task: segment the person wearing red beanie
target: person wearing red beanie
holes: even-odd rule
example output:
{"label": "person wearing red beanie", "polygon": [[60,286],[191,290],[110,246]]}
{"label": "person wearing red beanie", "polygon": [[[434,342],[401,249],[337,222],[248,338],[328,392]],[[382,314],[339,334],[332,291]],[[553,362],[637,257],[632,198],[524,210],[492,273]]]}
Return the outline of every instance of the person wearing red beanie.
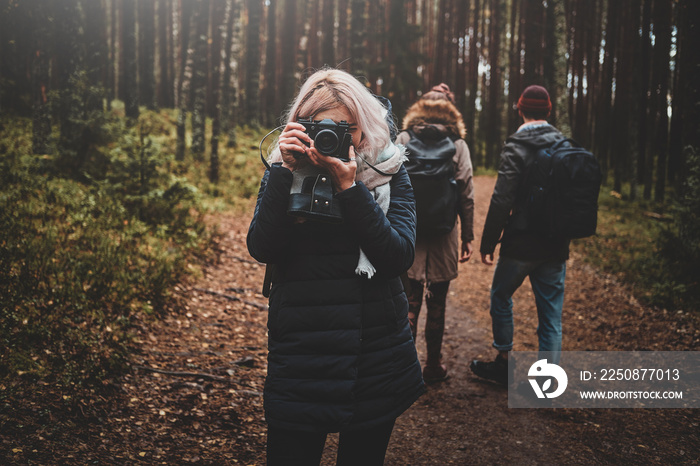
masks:
{"label": "person wearing red beanie", "polygon": [[474,360],[469,367],[475,375],[507,385],[508,381],[508,353],[513,347],[513,295],[528,276],[535,296],[538,315],[539,354],[547,353],[554,364],[558,362],[561,349],[562,328],[561,323],[566,265],[569,254],[569,239],[547,236],[532,230],[532,224],[528,228],[527,205],[527,183],[522,182],[539,149],[550,147],[565,137],[545,120],[553,109],[549,94],[543,86],[531,85],[524,90],[517,103],[517,109],[524,123],[507,141],[501,153],[501,164],[482,235],[480,250],[483,264],[493,265],[496,246],[500,242],[500,254],[494,273],[491,291],[491,308],[493,345],[499,353],[493,362]]}

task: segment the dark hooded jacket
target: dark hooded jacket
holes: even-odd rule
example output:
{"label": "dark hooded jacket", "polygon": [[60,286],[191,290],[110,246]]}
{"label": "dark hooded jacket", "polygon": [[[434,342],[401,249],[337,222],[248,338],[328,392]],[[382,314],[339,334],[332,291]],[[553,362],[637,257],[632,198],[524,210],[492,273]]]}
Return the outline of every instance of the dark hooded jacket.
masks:
{"label": "dark hooded jacket", "polygon": [[524,181],[527,171],[531,165],[538,149],[549,147],[564,137],[556,128],[548,124],[530,126],[526,126],[508,138],[501,154],[501,161],[497,179],[483,231],[480,249],[481,254],[492,254],[500,240],[501,244],[500,255],[520,260],[551,260],[562,261],[568,259],[569,251],[569,240],[565,238],[552,238],[528,230],[526,211],[527,187]]}
{"label": "dark hooded jacket", "polygon": [[[271,290],[268,319],[269,339],[268,373],[264,391],[265,415],[269,425],[290,430],[332,432],[369,427],[394,420],[425,391],[419,363],[407,319],[408,304],[399,275],[408,269],[414,257],[415,229],[415,207],[409,179],[403,166],[390,182],[391,196],[389,209],[385,215],[363,183],[359,182],[353,187],[335,195],[335,200],[341,202],[344,220],[342,224],[330,224],[311,221],[299,222],[286,214],[293,173],[275,164],[263,178],[254,217],[249,229],[247,241],[250,254],[261,262],[275,264],[276,269]],[[360,246],[378,272],[370,279],[355,274]]]}

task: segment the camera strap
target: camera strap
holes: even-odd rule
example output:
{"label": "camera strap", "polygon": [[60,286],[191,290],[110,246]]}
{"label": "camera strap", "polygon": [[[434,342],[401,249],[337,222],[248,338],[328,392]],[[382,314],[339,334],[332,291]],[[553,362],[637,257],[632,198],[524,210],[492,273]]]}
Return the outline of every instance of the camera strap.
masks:
{"label": "camera strap", "polygon": [[261,140],[259,144],[259,151],[261,160],[265,166],[268,170],[271,168],[269,164],[266,160],[263,155],[262,148],[262,146],[265,140],[274,132],[284,128],[284,126],[278,126],[266,134]]}

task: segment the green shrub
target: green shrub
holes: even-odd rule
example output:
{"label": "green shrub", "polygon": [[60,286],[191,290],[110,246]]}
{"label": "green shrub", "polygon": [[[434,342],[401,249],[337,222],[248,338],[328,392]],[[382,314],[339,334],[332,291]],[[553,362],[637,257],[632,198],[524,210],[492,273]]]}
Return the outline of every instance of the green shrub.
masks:
{"label": "green shrub", "polygon": [[169,158],[141,125],[128,129],[116,118],[105,129],[113,139],[92,149],[103,156],[89,159],[100,161],[100,171],[86,162],[79,181],[56,164],[65,159],[60,153],[54,158],[31,155],[27,121],[2,121],[11,137],[0,142],[6,152],[0,156],[0,378],[17,376],[95,383],[122,366],[128,356],[131,327],[143,312],[158,312],[168,302],[170,290],[185,275],[191,255],[203,250],[208,237],[201,220],[198,190],[184,179],[168,173]]}
{"label": "green shrub", "polygon": [[677,204],[666,207],[664,216],[653,212],[659,206],[647,201],[630,202],[619,195],[604,188],[601,192],[597,235],[590,238],[574,241],[574,247],[584,259],[604,271],[618,276],[633,286],[636,295],[648,304],[670,309],[700,310],[700,290],[698,282],[700,278],[700,222],[698,218],[700,210],[700,172],[697,159],[693,162],[689,157],[687,181]]}

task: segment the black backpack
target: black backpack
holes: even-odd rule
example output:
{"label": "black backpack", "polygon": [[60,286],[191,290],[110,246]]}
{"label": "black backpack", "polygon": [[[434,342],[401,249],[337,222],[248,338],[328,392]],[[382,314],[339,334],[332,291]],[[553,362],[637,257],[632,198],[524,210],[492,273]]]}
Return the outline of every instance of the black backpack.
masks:
{"label": "black backpack", "polygon": [[457,214],[458,196],[453,159],[456,152],[456,146],[450,137],[420,140],[412,131],[408,131],[411,137],[406,146],[408,150],[408,160],[405,165],[413,187],[416,204],[417,222],[417,233],[422,236],[433,236],[449,233],[454,228]]}
{"label": "black backpack", "polygon": [[526,177],[527,197],[527,218],[528,230],[554,237],[563,237],[571,239],[588,237],[596,233],[597,221],[598,197],[602,179],[601,171],[595,156],[571,139],[562,139],[549,148],[539,149]]}

